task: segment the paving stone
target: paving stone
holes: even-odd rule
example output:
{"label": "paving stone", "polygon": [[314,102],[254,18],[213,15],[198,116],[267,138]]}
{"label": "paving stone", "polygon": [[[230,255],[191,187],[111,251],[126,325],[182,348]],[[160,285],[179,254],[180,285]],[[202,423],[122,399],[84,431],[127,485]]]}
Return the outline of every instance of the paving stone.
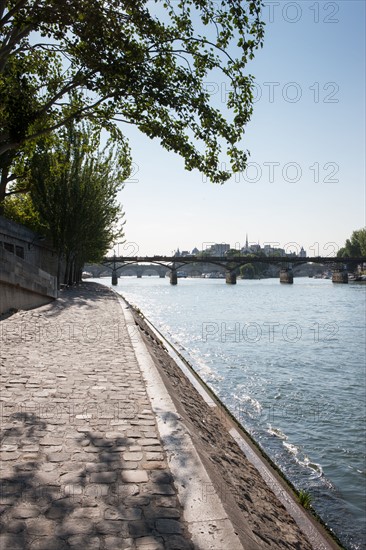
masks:
{"label": "paving stone", "polygon": [[165,549],[168,550],[193,550],[194,548],[193,544],[189,540],[185,539],[181,536],[175,535],[169,535],[169,537],[165,539]]}
{"label": "paving stone", "polygon": [[[144,495],[146,496],[138,495],[136,496],[128,497],[123,500],[124,505],[129,506],[142,506],[146,507],[151,501],[151,499],[150,495]],[[144,509],[144,515],[145,513],[145,509]]]}
{"label": "paving stone", "polygon": [[94,439],[93,441],[93,445],[97,447],[112,447],[114,444],[115,443],[111,440],[103,439]]}
{"label": "paving stone", "polygon": [[163,519],[158,519],[156,522],[156,529],[160,532],[158,533],[171,534],[176,534],[180,535],[182,532],[182,528],[180,522],[174,519],[162,518]]}
{"label": "paving stone", "polygon": [[147,426],[155,426],[155,421],[153,420],[132,420],[131,423],[132,427],[133,426],[135,425],[140,427]]}
{"label": "paving stone", "polygon": [[119,440],[123,441],[125,437],[125,434],[122,427],[120,430],[110,431],[106,432],[105,437],[108,439],[115,440]]}
{"label": "paving stone", "polygon": [[148,445],[143,447],[143,450],[146,452],[155,452],[155,453],[159,452],[163,452],[163,449],[161,445],[159,444],[155,444],[157,445]]}
{"label": "paving stone", "polygon": [[165,484],[173,482],[173,478],[169,470],[165,470],[161,471],[162,470],[158,471],[152,471],[150,474],[150,479],[152,482]]}
{"label": "paving stone", "polygon": [[167,518],[170,519],[179,519],[181,516],[181,512],[177,508],[169,507],[158,507],[146,507],[144,510],[144,516],[149,519],[156,519],[157,517],[163,519]]}
{"label": "paving stone", "polygon": [[13,451],[17,451],[18,449],[18,445],[4,444],[3,443],[0,447],[0,451],[10,452]]}
{"label": "paving stone", "polygon": [[139,439],[143,437],[141,431],[140,431],[136,429],[130,429],[130,427],[129,428],[126,432],[126,436],[129,438]]}
{"label": "paving stone", "polygon": [[55,531],[56,535],[62,538],[69,537],[73,535],[88,534],[92,533],[93,529],[93,526],[89,519],[90,518],[75,518],[77,519],[67,517],[61,524],[57,524]]}
{"label": "paving stone", "polygon": [[104,472],[99,472],[91,473],[90,478],[90,482],[93,483],[113,483],[117,478],[117,473],[115,472],[108,471]]}
{"label": "paving stone", "polygon": [[[118,464],[118,468],[122,470],[134,470],[140,467],[141,466],[141,462],[136,462],[126,461]],[[116,466],[117,468],[117,465]]]}
{"label": "paving stone", "polygon": [[68,507],[61,500],[53,503],[52,504],[45,512],[45,516],[47,519],[56,520],[63,519],[68,513]]}
{"label": "paving stone", "polygon": [[132,452],[141,452],[143,450],[141,446],[139,445],[133,445],[129,447],[129,451]]}
{"label": "paving stone", "polygon": [[164,546],[163,539],[160,537],[148,536],[146,537],[142,537],[135,540],[137,550],[164,550]]}
{"label": "paving stone", "polygon": [[140,461],[143,457],[143,453],[141,452],[124,452],[122,456],[123,456],[123,460],[128,461]]}
{"label": "paving stone", "polygon": [[105,548],[108,550],[133,550],[133,546],[134,542],[132,538],[128,538],[122,539],[118,537],[112,536],[106,536],[104,540],[105,540]]}
{"label": "paving stone", "polygon": [[122,479],[124,482],[131,483],[140,483],[147,482],[148,480],[148,476],[146,472],[142,470],[138,470],[134,471],[124,471],[121,473]]}
{"label": "paving stone", "polygon": [[[80,536],[76,536],[68,537],[67,541],[70,547],[78,549],[95,550],[100,550],[101,546],[101,541],[98,537],[92,536]],[[108,546],[105,547],[109,550]]]}
{"label": "paving stone", "polygon": [[141,508],[131,508],[133,507],[124,508],[120,507],[116,508],[109,507],[111,508],[107,508],[104,512],[104,519],[109,520],[138,520],[141,518],[142,512]]}
{"label": "paving stone", "polygon": [[6,522],[4,530],[10,533],[19,533],[25,529],[26,529],[26,524],[24,521],[16,520],[11,520],[13,521]]}
{"label": "paving stone", "polygon": [[156,452],[146,452],[145,455],[147,461],[160,461],[164,460],[164,456],[162,453]]}
{"label": "paving stone", "polygon": [[76,484],[68,484],[64,486],[62,486],[62,491],[65,496],[71,495],[69,496],[82,495],[84,492],[84,486]]}
{"label": "paving stone", "polygon": [[0,548],[6,550],[24,550],[25,546],[24,545],[24,537],[22,533],[18,534],[12,534],[7,533],[5,534],[0,534]]}
{"label": "paving stone", "polygon": [[31,445],[22,445],[20,449],[23,452],[29,452],[38,453],[39,449],[39,445],[33,444],[29,444]]}
{"label": "paving stone", "polygon": [[175,495],[175,491],[172,485],[167,483],[156,483],[150,482],[145,488],[144,486],[144,491],[156,495],[164,495],[168,496]]}
{"label": "paving stone", "polygon": [[155,502],[156,506],[161,507],[171,507],[176,508],[178,505],[178,501],[176,496],[172,497],[158,496],[156,497],[155,498]]}
{"label": "paving stone", "polygon": [[47,458],[49,462],[65,462],[69,460],[70,456],[70,454],[69,453],[57,452],[58,453],[53,453],[47,454]]}
{"label": "paving stone", "polygon": [[166,467],[167,466],[165,461],[145,461],[147,462],[142,462],[141,465],[144,470],[156,470],[160,469],[164,470]]}
{"label": "paving stone", "polygon": [[29,534],[37,536],[50,536],[54,534],[55,528],[56,525],[54,521],[49,520],[43,517],[39,517],[26,520],[27,530]]}
{"label": "paving stone", "polygon": [[7,461],[14,461],[18,459],[21,455],[19,452],[0,452],[0,462]]}
{"label": "paving stone", "polygon": [[0,517],[10,509],[10,506],[8,506],[0,504]]}
{"label": "paving stone", "polygon": [[109,494],[110,488],[109,484],[101,484],[93,483],[85,486],[83,494],[84,497],[89,497],[100,498]]}
{"label": "paving stone", "polygon": [[59,478],[60,484],[64,485],[72,483],[76,483],[77,484],[81,482],[81,480],[85,479],[85,475],[84,471],[74,471],[76,472],[72,472],[61,475],[60,480]]}
{"label": "paving stone", "polygon": [[128,534],[128,530],[127,528],[128,524],[126,521],[118,520],[103,520],[95,524],[95,528],[98,533],[106,535],[113,535],[117,534],[121,537],[126,537]]}
{"label": "paving stone", "polygon": [[13,508],[12,512],[12,516],[15,518],[25,519],[30,518],[34,518],[38,517],[41,512],[41,509],[37,506],[33,505],[29,505],[23,504],[24,505],[19,505]]}
{"label": "paving stone", "polygon": [[37,472],[36,477],[37,482],[38,486],[46,485],[54,485],[58,484],[60,477],[59,473],[56,469],[49,472]]}
{"label": "paving stone", "polygon": [[82,506],[81,508],[77,508],[73,510],[69,517],[71,518],[69,519],[79,519],[77,518],[87,519],[95,521],[95,519],[102,519],[102,510],[97,506],[93,508],[92,507],[88,507]]}
{"label": "paving stone", "polygon": [[39,440],[39,445],[44,446],[58,446],[62,445],[63,441],[63,436],[56,438],[57,437],[47,436]]}
{"label": "paving stone", "polygon": [[140,486],[136,484],[130,483],[124,484],[126,483],[118,483],[114,490],[115,494],[119,496],[119,498],[123,498],[138,495],[140,492]]}
{"label": "paving stone", "polygon": [[130,535],[135,538],[144,536],[149,535],[152,533],[153,529],[154,528],[145,521],[132,521],[134,522],[129,522],[128,527]]}
{"label": "paving stone", "polygon": [[54,537],[43,537],[32,541],[30,545],[30,550],[66,550],[69,548],[66,542],[60,538]]}

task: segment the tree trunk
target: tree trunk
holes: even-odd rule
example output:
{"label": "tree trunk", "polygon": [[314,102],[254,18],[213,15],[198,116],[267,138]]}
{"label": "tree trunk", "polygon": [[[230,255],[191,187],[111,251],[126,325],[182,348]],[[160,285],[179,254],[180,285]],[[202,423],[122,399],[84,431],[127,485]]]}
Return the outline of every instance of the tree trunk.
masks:
{"label": "tree trunk", "polygon": [[68,284],[70,285],[74,285],[75,283],[75,257],[73,257],[70,262],[69,282]]}
{"label": "tree trunk", "polygon": [[68,285],[69,283],[70,264],[70,256],[68,255],[66,255],[65,264],[64,282],[65,285]]}

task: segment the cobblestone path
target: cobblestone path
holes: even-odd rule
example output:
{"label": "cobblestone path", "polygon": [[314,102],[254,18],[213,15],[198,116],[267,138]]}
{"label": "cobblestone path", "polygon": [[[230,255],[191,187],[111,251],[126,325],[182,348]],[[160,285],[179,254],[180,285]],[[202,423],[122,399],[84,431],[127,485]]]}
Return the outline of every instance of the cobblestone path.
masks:
{"label": "cobblestone path", "polygon": [[1,482],[0,503],[1,523],[0,548],[6,550],[61,550],[71,548],[98,550],[130,550],[193,549],[166,460],[139,368],[117,299],[111,291],[101,286],[89,284],[77,289],[65,291],[57,302],[31,311],[22,311],[0,322],[1,406]]}

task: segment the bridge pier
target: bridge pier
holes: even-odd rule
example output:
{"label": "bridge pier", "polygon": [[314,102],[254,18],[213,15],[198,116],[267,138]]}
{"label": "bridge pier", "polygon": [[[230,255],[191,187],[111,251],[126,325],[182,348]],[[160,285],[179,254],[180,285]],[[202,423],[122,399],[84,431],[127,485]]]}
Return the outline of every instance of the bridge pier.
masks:
{"label": "bridge pier", "polygon": [[347,270],[343,269],[344,268],[334,269],[332,276],[332,281],[333,283],[344,284],[348,284],[348,274]]}
{"label": "bridge pier", "polygon": [[235,271],[226,271],[226,283],[229,284],[236,284],[237,280],[237,276]]}
{"label": "bridge pier", "polygon": [[170,284],[175,285],[177,285],[178,281],[177,272],[174,268],[170,273]]}
{"label": "bridge pier", "polygon": [[292,268],[281,268],[280,273],[280,283],[289,284],[293,284],[293,273]]}
{"label": "bridge pier", "polygon": [[112,271],[112,285],[116,286],[118,283],[118,278],[117,271],[118,270],[114,269]]}

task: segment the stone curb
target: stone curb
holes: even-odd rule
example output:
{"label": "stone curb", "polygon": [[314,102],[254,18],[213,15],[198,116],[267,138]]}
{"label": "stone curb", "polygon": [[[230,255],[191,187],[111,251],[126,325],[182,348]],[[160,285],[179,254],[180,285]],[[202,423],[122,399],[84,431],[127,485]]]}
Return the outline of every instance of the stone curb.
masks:
{"label": "stone curb", "polygon": [[183,508],[183,515],[186,522],[194,544],[198,548],[208,550],[221,550],[226,547],[235,550],[244,550],[240,541],[217,493],[213,490],[208,494],[203,490],[207,485],[211,485],[211,481],[202,463],[194,446],[188,430],[184,425],[170,397],[141,336],[135,329],[135,322],[128,306],[124,300],[118,295],[127,327],[130,334],[135,354],[145,380],[147,393],[151,402],[152,410],[156,416],[158,429],[167,457],[170,470],[173,476],[179,499]]}

